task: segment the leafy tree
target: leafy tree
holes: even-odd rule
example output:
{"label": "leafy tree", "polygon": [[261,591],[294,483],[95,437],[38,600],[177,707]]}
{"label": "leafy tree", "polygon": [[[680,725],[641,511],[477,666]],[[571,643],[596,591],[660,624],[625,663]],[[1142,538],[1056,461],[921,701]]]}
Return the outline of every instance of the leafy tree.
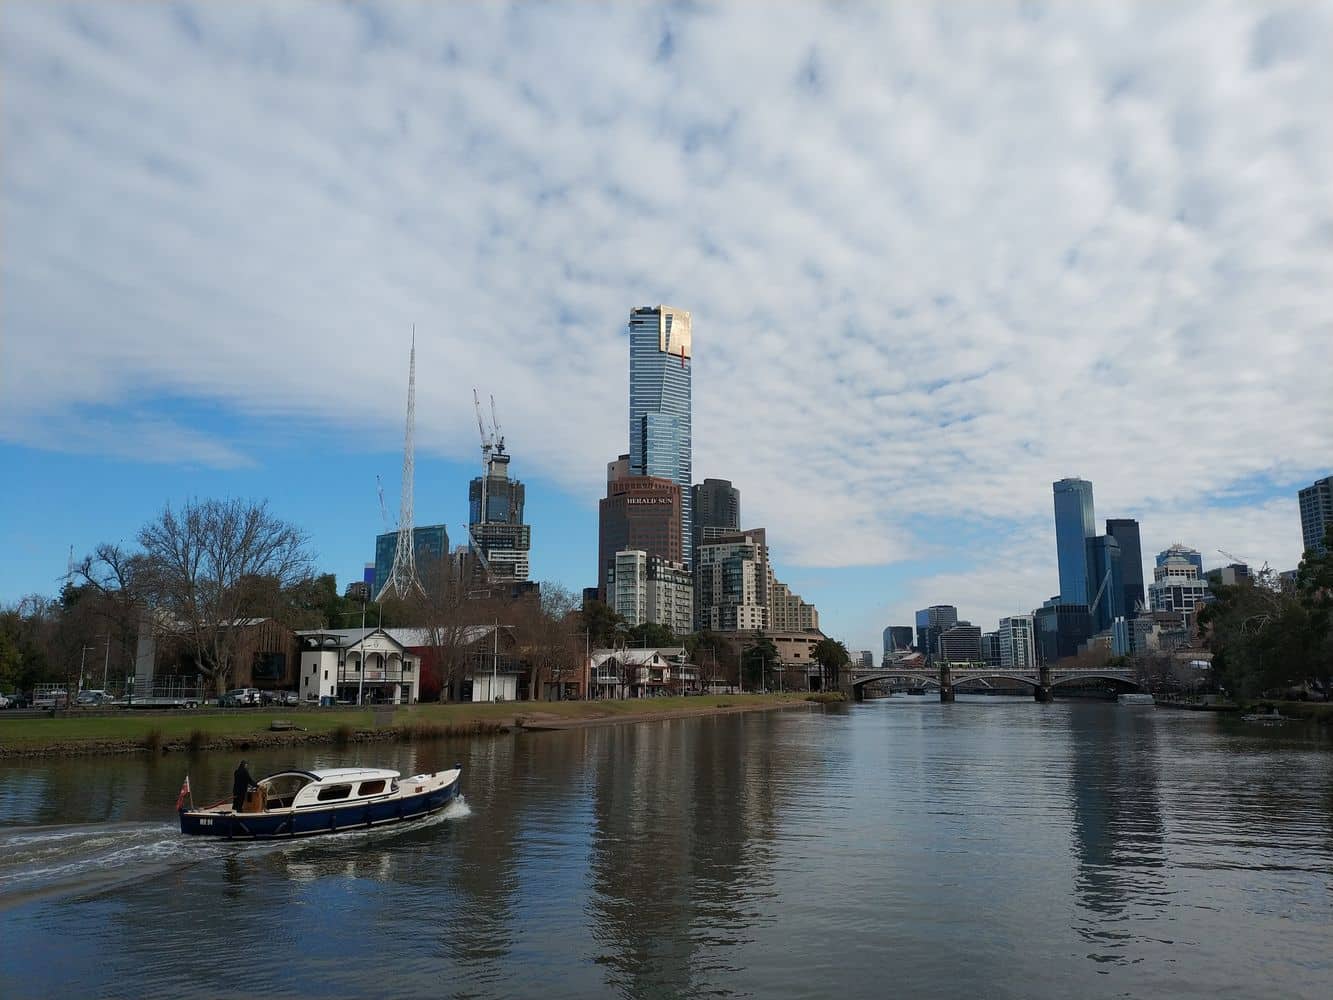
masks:
{"label": "leafy tree", "polygon": [[850,663],[850,654],[842,642],[826,637],[817,643],[812,652],[814,658],[821,666],[821,690],[840,687],[841,670]]}
{"label": "leafy tree", "polygon": [[704,629],[686,637],[684,645],[690,662],[698,666],[704,684],[717,683],[740,686],[740,663],[734,645],[722,635]]}
{"label": "leafy tree", "polygon": [[580,612],[581,630],[586,631],[592,648],[609,648],[615,644],[617,637],[616,625],[625,624],[625,619],[602,601],[587,601]]}
{"label": "leafy tree", "polygon": [[673,647],[682,645],[679,639],[668,627],[660,624],[647,622],[632,627],[628,632],[627,641],[628,646],[644,648]]}
{"label": "leafy tree", "polygon": [[741,658],[743,675],[746,686],[752,689],[767,687],[767,678],[772,671],[779,668],[779,653],[771,638],[760,634],[745,650]]}

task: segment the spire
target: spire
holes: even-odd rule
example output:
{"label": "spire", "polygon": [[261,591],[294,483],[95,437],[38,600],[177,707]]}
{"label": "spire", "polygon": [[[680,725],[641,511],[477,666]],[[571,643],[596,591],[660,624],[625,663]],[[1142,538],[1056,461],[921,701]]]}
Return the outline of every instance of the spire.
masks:
{"label": "spire", "polygon": [[409,366],[409,377],[401,494],[401,508],[394,561],[388,578],[376,596],[377,602],[391,590],[398,598],[403,598],[413,591],[424,592],[417,575],[413,534],[414,434],[415,410],[415,324],[413,324]]}

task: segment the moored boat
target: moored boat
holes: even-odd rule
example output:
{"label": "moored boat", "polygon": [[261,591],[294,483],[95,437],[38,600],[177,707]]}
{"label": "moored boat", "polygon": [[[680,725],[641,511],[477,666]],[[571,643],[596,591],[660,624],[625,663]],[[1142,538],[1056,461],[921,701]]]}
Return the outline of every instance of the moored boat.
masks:
{"label": "moored boat", "polygon": [[1119,705],[1132,707],[1137,706],[1152,707],[1155,703],[1153,695],[1149,693],[1125,693],[1118,695],[1117,701]]}
{"label": "moored boat", "polygon": [[458,796],[462,769],[456,764],[452,769],[402,778],[397,771],[369,768],[347,768],[281,771],[258,780],[237,812],[227,800],[202,809],[178,809],[182,834],[240,839],[287,838],[362,829],[416,819],[439,811]]}

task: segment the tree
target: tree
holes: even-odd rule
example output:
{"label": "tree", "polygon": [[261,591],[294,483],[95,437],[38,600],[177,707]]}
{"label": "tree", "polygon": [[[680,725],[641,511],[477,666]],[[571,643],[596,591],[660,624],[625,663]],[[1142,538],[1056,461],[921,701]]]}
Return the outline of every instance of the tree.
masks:
{"label": "tree", "polygon": [[742,668],[745,684],[752,689],[766,688],[766,680],[769,672],[779,667],[779,656],[777,648],[770,638],[761,634],[755,638],[742,655]]}
{"label": "tree", "polygon": [[588,642],[592,648],[611,648],[617,640],[616,625],[625,624],[625,619],[602,601],[587,601],[580,612],[581,628],[588,633]]}
{"label": "tree", "polygon": [[532,699],[542,700],[545,685],[548,681],[561,685],[572,678],[582,657],[582,648],[576,650],[575,631],[577,602],[572,593],[560,584],[545,580],[541,585],[540,603],[522,602],[517,634],[530,670]]}
{"label": "tree", "polygon": [[266,501],[229,500],[189,501],[176,511],[169,505],[138,533],[148,568],[145,589],[156,610],[162,614],[167,627],[177,631],[198,668],[221,692],[230,680],[242,634],[239,623],[265,603],[267,596],[293,588],[309,576],[310,564],[305,533],[270,513]]}
{"label": "tree", "polygon": [[627,638],[627,646],[641,648],[654,648],[673,647],[681,645],[680,640],[668,627],[657,623],[645,622],[630,628]]}
{"label": "tree", "polygon": [[818,642],[811,653],[821,668],[821,690],[840,687],[840,672],[850,661],[850,655],[842,642],[826,637]]}
{"label": "tree", "polygon": [[707,630],[702,630],[686,638],[685,646],[689,660],[699,668],[701,679],[706,687],[710,684],[722,683],[739,687],[740,679],[740,664],[734,647],[731,642],[721,635]]}

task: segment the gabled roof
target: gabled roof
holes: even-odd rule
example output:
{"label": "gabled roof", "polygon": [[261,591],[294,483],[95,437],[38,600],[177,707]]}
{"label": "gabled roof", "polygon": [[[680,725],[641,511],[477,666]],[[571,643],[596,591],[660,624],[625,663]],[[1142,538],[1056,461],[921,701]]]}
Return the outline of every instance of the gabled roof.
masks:
{"label": "gabled roof", "polygon": [[407,647],[392,635],[389,630],[378,628],[355,629],[322,629],[300,630],[295,633],[301,641],[303,648],[333,648],[350,649],[359,645],[372,636],[380,634],[391,643],[404,651]]}

